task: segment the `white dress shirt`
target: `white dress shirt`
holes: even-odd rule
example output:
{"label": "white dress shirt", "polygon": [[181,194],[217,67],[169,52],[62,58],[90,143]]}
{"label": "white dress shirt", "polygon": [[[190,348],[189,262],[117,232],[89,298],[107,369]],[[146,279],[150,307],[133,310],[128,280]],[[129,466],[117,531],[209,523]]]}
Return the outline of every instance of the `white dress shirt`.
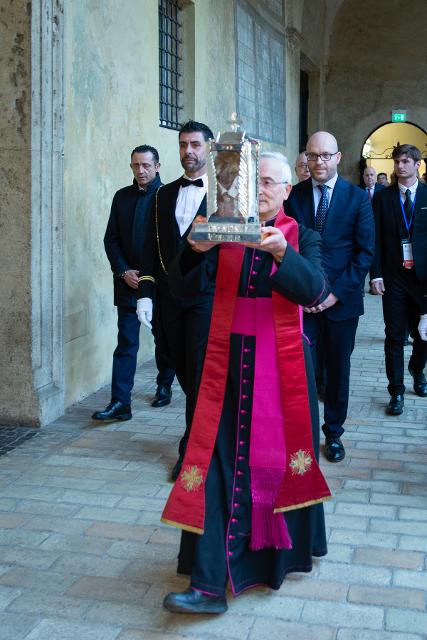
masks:
{"label": "white dress shirt", "polygon": [[[190,185],[185,187],[180,187],[176,202],[175,217],[182,237],[192,222],[207,191],[207,174],[204,175],[199,177],[203,182],[203,187],[194,186]],[[185,175],[184,177],[191,181],[196,180]]]}
{"label": "white dress shirt", "polygon": [[318,206],[321,198],[321,191],[318,187],[325,183],[328,188],[326,193],[328,197],[328,207],[330,204],[334,188],[339,174],[335,174],[331,179],[324,183],[319,182],[313,178],[311,179],[312,181],[313,192],[314,206],[315,215],[316,215]]}
{"label": "white dress shirt", "polygon": [[406,190],[409,189],[411,193],[411,201],[414,202],[415,195],[418,185],[418,178],[415,183],[412,186],[408,187],[398,182],[398,189],[399,187],[402,202],[405,202],[406,198]]}

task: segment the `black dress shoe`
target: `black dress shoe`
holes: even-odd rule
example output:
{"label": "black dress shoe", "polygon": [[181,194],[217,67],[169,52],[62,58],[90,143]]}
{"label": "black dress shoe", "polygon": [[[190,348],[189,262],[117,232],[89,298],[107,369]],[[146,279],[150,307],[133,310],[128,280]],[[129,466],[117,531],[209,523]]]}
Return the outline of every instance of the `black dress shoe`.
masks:
{"label": "black dress shoe", "polygon": [[404,402],[404,398],[403,394],[393,394],[386,409],[386,414],[394,416],[399,415],[403,413]]}
{"label": "black dress shoe", "polygon": [[153,401],[151,402],[151,406],[157,408],[165,406],[170,404],[171,400],[172,392],[170,387],[158,386]]}
{"label": "black dress shoe", "polygon": [[173,592],[168,594],[164,599],[163,606],[168,610],[172,612],[183,613],[197,613],[201,614],[205,613],[216,614],[220,614],[226,612],[228,608],[225,596],[215,596],[207,595],[190,587],[182,593]]}
{"label": "black dress shoe", "polygon": [[177,461],[172,469],[171,474],[171,479],[174,483],[176,481],[181,471],[183,461],[183,457],[179,456],[178,460]]}
{"label": "black dress shoe", "polygon": [[419,373],[415,373],[410,367],[409,372],[413,378],[414,383],[413,386],[414,391],[418,396],[423,397],[427,397],[427,381],[425,376],[423,372]]}
{"label": "black dress shoe", "polygon": [[132,417],[131,408],[129,404],[125,404],[120,401],[111,401],[110,403],[104,410],[93,413],[92,418],[93,420],[104,421],[111,421],[118,420],[123,421],[130,420]]}
{"label": "black dress shoe", "polygon": [[327,460],[331,462],[338,462],[344,459],[345,455],[345,450],[340,438],[336,437],[326,436],[325,439],[324,453]]}

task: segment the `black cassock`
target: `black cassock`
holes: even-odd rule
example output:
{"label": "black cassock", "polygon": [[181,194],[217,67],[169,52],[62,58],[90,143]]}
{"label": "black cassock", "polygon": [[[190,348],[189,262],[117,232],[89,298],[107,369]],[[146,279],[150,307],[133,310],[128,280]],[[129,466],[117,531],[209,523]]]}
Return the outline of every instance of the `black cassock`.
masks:
{"label": "black cassock", "polygon": [[[206,481],[206,511],[204,535],[183,531],[178,561],[178,572],[191,575],[191,586],[212,594],[224,595],[228,579],[234,595],[254,586],[265,585],[277,590],[288,572],[309,572],[312,568],[312,556],[324,556],[327,552],[323,503],[287,512],[284,516],[293,544],[291,550],[277,550],[272,547],[253,552],[249,547],[251,523],[251,500],[249,458],[251,415],[256,342],[256,337],[232,334],[230,355],[224,403],[216,442]],[[272,288],[294,302],[304,306],[325,298],[328,292],[321,266],[320,235],[299,225],[299,254],[289,244],[284,257],[275,274],[271,275],[273,260],[271,254],[258,250],[246,248],[240,279],[238,296],[247,297],[271,297]],[[215,277],[218,255],[217,247],[202,255],[186,248],[173,265],[170,276],[172,288],[176,295],[190,297],[210,288]],[[302,337],[305,357],[313,435],[313,446],[317,459],[319,451],[319,422],[317,396],[309,349],[306,339]]]}

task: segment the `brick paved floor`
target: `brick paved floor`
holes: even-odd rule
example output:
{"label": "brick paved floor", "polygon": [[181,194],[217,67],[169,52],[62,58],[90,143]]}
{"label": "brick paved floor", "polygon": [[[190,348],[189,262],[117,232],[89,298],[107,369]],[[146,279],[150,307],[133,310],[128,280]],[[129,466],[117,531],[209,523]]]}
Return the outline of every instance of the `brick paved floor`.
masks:
{"label": "brick paved floor", "polygon": [[335,496],[326,506],[329,546],[329,556],[315,562],[313,573],[289,575],[279,593],[260,588],[229,601],[229,613],[215,618],[172,615],[162,609],[161,602],[167,591],[186,588],[187,580],[174,575],[179,531],[161,525],[158,518],[171,486],[166,479],[175,458],[177,441],[183,430],[184,399],[176,388],[171,407],[154,410],[148,405],[154,377],[153,365],[138,369],[132,421],[104,426],[91,423],[90,412],[107,404],[110,395],[107,387],[71,408],[64,416],[0,458],[0,639],[5,640],[223,640],[286,640],[419,640],[427,638],[426,590],[427,516],[427,402],[407,390],[404,415],[392,419],[383,414],[387,397],[383,363],[380,300],[367,295],[368,312],[361,322],[353,361],[351,401],[345,439],[347,458],[339,465],[321,464]]}

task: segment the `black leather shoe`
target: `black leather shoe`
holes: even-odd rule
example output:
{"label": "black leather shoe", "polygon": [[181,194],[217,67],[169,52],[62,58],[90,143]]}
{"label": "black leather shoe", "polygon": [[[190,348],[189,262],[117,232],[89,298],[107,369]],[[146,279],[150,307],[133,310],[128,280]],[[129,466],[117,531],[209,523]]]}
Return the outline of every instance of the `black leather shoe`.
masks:
{"label": "black leather shoe", "polygon": [[130,420],[132,417],[131,408],[129,404],[125,404],[120,401],[111,401],[110,403],[104,410],[93,413],[92,418],[93,420],[104,421],[111,421],[118,420],[123,421]]}
{"label": "black leather shoe", "polygon": [[205,613],[216,614],[220,614],[226,612],[228,608],[225,596],[215,596],[207,595],[190,587],[182,593],[173,592],[168,594],[164,599],[163,606],[169,611],[177,613],[197,613],[201,614]]}
{"label": "black leather shoe", "polygon": [[326,436],[325,439],[324,453],[326,458],[329,462],[339,462],[345,458],[345,450],[340,438],[336,437]]}
{"label": "black leather shoe", "polygon": [[399,415],[403,413],[404,402],[404,398],[403,394],[393,394],[386,409],[386,414],[394,416]]}
{"label": "black leather shoe", "polygon": [[177,461],[172,469],[171,474],[171,479],[174,483],[176,481],[180,473],[182,466],[183,461],[183,457],[179,456],[178,460]]}
{"label": "black leather shoe", "polygon": [[414,391],[418,396],[423,397],[427,397],[427,381],[425,376],[423,372],[419,373],[415,373],[410,367],[409,372],[413,378],[414,383],[413,386]]}
{"label": "black leather shoe", "polygon": [[158,386],[153,401],[151,402],[151,406],[157,408],[165,406],[170,404],[171,400],[172,392],[170,387]]}

